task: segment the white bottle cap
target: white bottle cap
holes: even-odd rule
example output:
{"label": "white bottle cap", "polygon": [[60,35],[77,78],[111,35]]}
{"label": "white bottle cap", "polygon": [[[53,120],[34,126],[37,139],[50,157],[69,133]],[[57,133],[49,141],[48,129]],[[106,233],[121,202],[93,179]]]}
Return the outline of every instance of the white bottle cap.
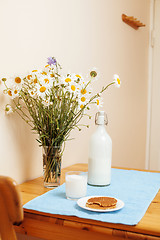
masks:
{"label": "white bottle cap", "polygon": [[96,113],[95,120],[95,124],[98,125],[107,125],[108,123],[108,121],[106,113],[104,111],[100,111]]}

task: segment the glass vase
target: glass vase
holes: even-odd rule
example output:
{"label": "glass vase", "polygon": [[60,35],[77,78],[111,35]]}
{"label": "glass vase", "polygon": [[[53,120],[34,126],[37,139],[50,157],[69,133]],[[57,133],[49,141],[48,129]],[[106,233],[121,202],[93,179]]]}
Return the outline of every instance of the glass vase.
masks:
{"label": "glass vase", "polygon": [[43,146],[43,173],[44,183],[44,187],[50,188],[60,186],[61,168],[62,152],[61,147],[57,146],[51,146],[53,147],[47,146]]}

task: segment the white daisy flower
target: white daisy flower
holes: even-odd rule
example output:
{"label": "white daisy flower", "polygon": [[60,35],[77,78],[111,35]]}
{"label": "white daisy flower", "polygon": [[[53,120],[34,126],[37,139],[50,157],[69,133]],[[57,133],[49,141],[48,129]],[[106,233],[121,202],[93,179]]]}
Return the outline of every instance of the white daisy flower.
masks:
{"label": "white daisy flower", "polygon": [[12,94],[12,89],[9,88],[9,90],[8,88],[6,93],[11,97],[12,97],[13,93]]}
{"label": "white daisy flower", "polygon": [[69,91],[70,93],[74,93],[75,97],[79,92],[79,88],[78,90],[77,85],[75,82],[71,82],[66,88],[66,91]]}
{"label": "white daisy flower", "polygon": [[41,71],[37,69],[33,69],[35,70],[32,70],[32,74],[37,74],[37,75],[41,73]]}
{"label": "white daisy flower", "polygon": [[36,85],[39,81],[36,75],[33,75],[32,82],[32,83]]}
{"label": "white daisy flower", "polygon": [[42,78],[39,79],[40,84],[46,86],[47,88],[51,88],[53,85],[53,78],[52,78],[48,75],[44,75],[40,77]]}
{"label": "white daisy flower", "polygon": [[86,83],[84,83],[80,85],[79,88],[80,94],[84,95],[88,95],[92,93],[92,89],[89,85],[87,86],[86,87]]}
{"label": "white daisy flower", "polygon": [[102,98],[96,98],[95,101],[95,103],[98,109],[102,107],[103,105],[103,103]]}
{"label": "white daisy flower", "polygon": [[30,83],[34,82],[33,81],[33,75],[29,73],[28,73],[25,79]]}
{"label": "white daisy flower", "polygon": [[11,95],[12,99],[13,99],[19,96],[19,92],[20,92],[19,88],[16,86],[15,85],[12,89],[12,97]]}
{"label": "white daisy flower", "polygon": [[7,104],[5,108],[5,113],[8,114],[12,113],[13,111],[13,110],[11,106],[12,105]]}
{"label": "white daisy flower", "polygon": [[76,78],[72,75],[67,74],[66,76],[61,76],[60,81],[61,84],[68,85],[73,83],[75,79]]}
{"label": "white daisy flower", "polygon": [[11,85],[15,86],[15,85],[19,88],[21,88],[24,81],[23,82],[23,77],[19,75],[16,75],[10,79]]}
{"label": "white daisy flower", "polygon": [[80,74],[75,74],[75,76],[76,78],[83,79],[82,75]]}
{"label": "white daisy flower", "polygon": [[56,77],[56,73],[54,71],[50,71],[49,74],[51,78],[55,78]]}
{"label": "white daisy flower", "polygon": [[77,77],[75,78],[81,80],[81,82],[85,80],[84,79],[82,75],[83,74],[75,74],[72,76]]}
{"label": "white daisy flower", "polygon": [[50,75],[50,77],[55,77],[56,76],[55,72],[56,74],[56,69],[54,65],[50,66],[49,64],[47,65],[42,69],[41,74],[44,75]]}
{"label": "white daisy flower", "polygon": [[78,104],[79,111],[80,109],[84,109],[83,108],[88,102],[88,98],[87,100],[86,96],[82,96],[82,94],[79,98],[78,102],[79,106]]}
{"label": "white daisy flower", "polygon": [[48,73],[47,69],[43,69],[45,70],[42,70],[40,74],[43,75],[48,75]]}
{"label": "white daisy flower", "polygon": [[48,88],[46,86],[37,84],[36,86],[37,88],[37,95],[43,99],[44,98],[48,95]]}
{"label": "white daisy flower", "polygon": [[31,97],[36,97],[37,95],[37,89],[35,88],[31,88],[33,89],[29,89],[28,91]]}
{"label": "white daisy flower", "polygon": [[113,79],[114,84],[115,82],[115,86],[119,88],[121,84],[121,82],[119,76],[116,74],[114,74]]}
{"label": "white daisy flower", "polygon": [[35,81],[41,77],[41,75],[42,75],[40,70],[35,69],[33,70],[32,71],[30,75],[32,75],[32,79]]}
{"label": "white daisy flower", "polygon": [[33,84],[34,85],[38,83],[39,75],[36,75],[33,71],[32,73],[28,73],[26,77],[25,76],[25,81],[26,79],[29,84]]}

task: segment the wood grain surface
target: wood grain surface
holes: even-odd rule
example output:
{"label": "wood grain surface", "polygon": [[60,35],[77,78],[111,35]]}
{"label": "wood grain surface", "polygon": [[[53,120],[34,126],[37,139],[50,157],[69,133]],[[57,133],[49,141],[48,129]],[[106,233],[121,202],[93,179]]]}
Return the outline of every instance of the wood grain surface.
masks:
{"label": "wood grain surface", "polygon": [[[70,216],[55,215],[51,214],[43,213],[25,209],[24,212],[24,219],[23,223],[19,226],[15,226],[16,231],[20,233],[37,237],[48,240],[54,239],[58,240],[63,239],[67,240],[68,239],[72,240],[76,239],[78,240],[93,239],[91,240],[108,239],[133,239],[152,240],[160,239],[160,191],[159,191],[149,207],[143,218],[141,220],[136,226],[132,226],[120,224],[105,223],[103,222]],[[18,186],[22,194],[23,204],[24,204],[36,197],[41,195],[50,190],[51,189],[44,188],[43,183],[43,178],[39,176],[39,178],[26,182]],[[87,171],[87,164],[76,164],[69,167],[62,169],[61,185],[65,180],[65,172],[70,171],[76,170]]]}

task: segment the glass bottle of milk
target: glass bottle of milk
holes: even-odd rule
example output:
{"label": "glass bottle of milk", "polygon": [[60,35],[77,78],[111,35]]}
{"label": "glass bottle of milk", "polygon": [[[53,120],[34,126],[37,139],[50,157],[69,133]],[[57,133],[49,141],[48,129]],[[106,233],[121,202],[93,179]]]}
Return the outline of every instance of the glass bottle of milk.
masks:
{"label": "glass bottle of milk", "polygon": [[106,131],[105,126],[108,123],[107,116],[104,111],[100,111],[96,113],[95,119],[95,123],[97,127],[96,131],[92,134],[89,145],[89,151],[88,172],[88,184],[96,186],[105,186],[110,184],[111,180],[111,169],[112,149],[112,141],[110,137]]}

